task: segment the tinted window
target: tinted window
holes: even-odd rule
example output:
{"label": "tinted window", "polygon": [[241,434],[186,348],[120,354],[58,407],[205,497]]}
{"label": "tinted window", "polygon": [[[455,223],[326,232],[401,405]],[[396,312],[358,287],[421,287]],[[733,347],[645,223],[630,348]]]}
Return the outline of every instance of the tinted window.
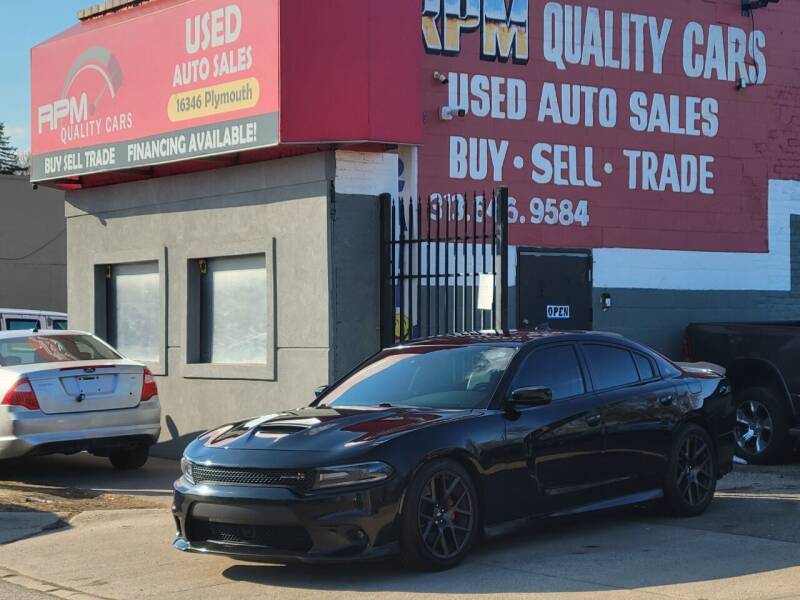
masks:
{"label": "tinted window", "polygon": [[680,375],[682,371],[669,359],[663,355],[657,352],[655,352],[661,375],[665,378],[674,377]]}
{"label": "tinted window", "polygon": [[68,324],[67,320],[58,319],[54,319],[56,320],[53,320],[53,329],[56,330],[65,330],[68,328]]}
{"label": "tinted window", "polygon": [[489,345],[473,345],[461,347],[418,347],[384,352],[373,361],[340,383],[322,398],[321,403],[331,406],[367,406],[374,407],[385,404],[426,408],[445,408],[462,409],[485,408],[508,365],[518,349],[511,347],[501,347]]}
{"label": "tinted window", "polygon": [[656,377],[655,371],[652,362],[646,357],[642,355],[634,353],[633,355],[635,363],[637,367],[640,379],[646,381],[653,379]]}
{"label": "tinted window", "polygon": [[546,387],[552,390],[554,400],[566,398],[579,395],[585,392],[585,385],[574,347],[568,345],[539,350],[527,357],[516,374],[512,383],[511,390],[528,387]]}
{"label": "tinted window", "polygon": [[590,373],[596,390],[602,390],[639,382],[639,375],[631,352],[624,349],[610,346],[588,344],[583,346]]}
{"label": "tinted window", "polygon": [[40,326],[39,319],[19,319],[7,318],[6,321],[6,325],[8,330],[31,330]]}
{"label": "tinted window", "polygon": [[10,365],[50,363],[91,360],[116,359],[120,358],[113,350],[95,338],[84,335],[33,335],[25,337],[11,338],[0,340],[0,365]]}

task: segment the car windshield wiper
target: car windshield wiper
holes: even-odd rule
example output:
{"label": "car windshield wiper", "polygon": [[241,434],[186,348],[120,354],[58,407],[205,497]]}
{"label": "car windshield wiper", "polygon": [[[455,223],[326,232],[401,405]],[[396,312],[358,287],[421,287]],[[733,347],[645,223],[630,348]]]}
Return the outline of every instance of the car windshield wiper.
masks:
{"label": "car windshield wiper", "polygon": [[[418,407],[406,405],[398,405],[386,402],[375,405],[367,404],[360,405],[358,404],[351,405],[345,404],[340,405],[336,403],[335,409],[360,409],[393,408],[399,408],[408,409],[421,408],[423,407]],[[316,405],[316,409],[321,407],[330,408],[326,405]]]}

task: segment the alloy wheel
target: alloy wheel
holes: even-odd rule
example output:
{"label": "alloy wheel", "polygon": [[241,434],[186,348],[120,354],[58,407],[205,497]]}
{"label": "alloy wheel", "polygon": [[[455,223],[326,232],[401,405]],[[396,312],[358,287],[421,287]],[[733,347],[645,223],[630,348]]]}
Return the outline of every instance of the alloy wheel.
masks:
{"label": "alloy wheel", "polygon": [[458,474],[448,471],[438,471],[427,481],[420,496],[418,511],[418,530],[422,541],[428,551],[437,558],[446,560],[457,556],[469,542],[475,525],[475,507],[470,489]]}
{"label": "alloy wheel", "polygon": [[772,418],[768,409],[763,403],[756,400],[750,400],[738,405],[736,416],[736,437],[739,448],[751,454],[760,454],[766,450],[772,438],[774,428]]}
{"label": "alloy wheel", "polygon": [[678,490],[685,502],[691,507],[699,506],[706,502],[712,490],[714,481],[714,470],[711,450],[705,440],[698,435],[689,435],[685,440],[678,455],[676,481]]}

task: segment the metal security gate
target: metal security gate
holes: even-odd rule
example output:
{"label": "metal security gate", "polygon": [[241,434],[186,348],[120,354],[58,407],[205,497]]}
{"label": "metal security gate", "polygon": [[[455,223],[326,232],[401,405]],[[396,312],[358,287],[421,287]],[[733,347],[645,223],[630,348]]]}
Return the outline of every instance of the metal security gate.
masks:
{"label": "metal security gate", "polygon": [[384,347],[410,340],[442,334],[508,328],[508,189],[502,188],[491,195],[434,195],[426,199],[394,198],[387,194],[381,195],[381,342]]}

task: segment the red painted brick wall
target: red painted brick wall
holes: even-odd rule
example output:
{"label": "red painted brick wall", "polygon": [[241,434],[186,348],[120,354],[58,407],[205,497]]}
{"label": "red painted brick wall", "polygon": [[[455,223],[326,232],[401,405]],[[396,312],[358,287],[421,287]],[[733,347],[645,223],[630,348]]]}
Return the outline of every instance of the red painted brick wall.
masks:
{"label": "red painted brick wall", "polygon": [[[512,211],[511,242],[522,245],[559,248],[587,248],[610,247],[753,252],[767,252],[767,189],[769,179],[800,179],[800,52],[796,37],[800,27],[800,3],[785,0],[753,13],[757,37],[763,34],[765,70],[747,73],[765,81],[738,91],[735,81],[721,80],[720,70],[711,71],[711,78],[690,77],[684,68],[684,32],[692,21],[704,31],[704,43],[690,44],[689,59],[696,53],[706,56],[711,31],[721,27],[723,60],[727,71],[729,27],[736,28],[732,36],[752,36],[753,21],[741,15],[738,0],[673,0],[669,2],[618,0],[592,3],[583,1],[551,3],[530,0],[528,11],[528,61],[481,60],[482,27],[469,30],[472,23],[464,19],[458,51],[439,53],[432,33],[422,72],[425,136],[419,157],[419,191],[452,206],[451,220],[457,220],[457,194],[481,192],[506,184],[516,202],[516,215]],[[577,6],[585,23],[591,7],[598,7],[601,33],[604,41],[606,10],[614,17],[611,59],[621,60],[623,12],[652,17],[658,34],[668,18],[672,23],[663,48],[663,68],[656,74],[649,25],[643,27],[644,70],[600,67],[596,54],[589,53],[589,65],[565,64],[559,69],[550,51],[559,44],[548,45],[547,31],[558,31],[558,15],[574,14]],[[439,116],[440,107],[465,103],[451,74],[447,85],[434,80],[434,71],[503,78],[524,80],[527,112],[523,120],[476,116],[467,103],[468,115],[444,122]],[[645,92],[649,108],[656,94],[675,95],[682,110],[664,115],[685,126],[687,97],[712,100],[718,126],[714,136],[635,131],[630,124],[632,93]],[[614,127],[599,127],[596,112],[593,127],[583,119],[574,126],[539,117],[543,87],[547,83],[580,85],[612,89],[618,103]],[[664,191],[645,190],[640,171],[635,185],[630,185],[630,164],[624,150],[655,152],[660,163],[655,183],[659,183],[666,154],[710,157],[708,193],[675,191],[668,176]],[[578,160],[565,163],[565,178],[571,165],[579,175],[585,175],[585,148],[591,148],[593,161],[592,177],[599,186],[561,185],[547,179],[545,167],[533,165],[532,148],[540,142],[574,147]],[[497,159],[497,178],[491,160],[483,173],[480,143],[494,144],[503,160]],[[444,15],[436,15],[436,0],[429,1],[429,25],[444,38]],[[696,127],[714,125],[700,117]],[[592,36],[579,49],[592,48]],[[470,137],[479,153],[469,152]],[[631,24],[631,46],[635,46],[635,31]],[[746,55],[747,64],[754,64],[754,56]],[[582,200],[586,210],[575,214]],[[607,162],[613,170],[609,175],[604,169]],[[629,57],[634,68],[637,56]]]}

